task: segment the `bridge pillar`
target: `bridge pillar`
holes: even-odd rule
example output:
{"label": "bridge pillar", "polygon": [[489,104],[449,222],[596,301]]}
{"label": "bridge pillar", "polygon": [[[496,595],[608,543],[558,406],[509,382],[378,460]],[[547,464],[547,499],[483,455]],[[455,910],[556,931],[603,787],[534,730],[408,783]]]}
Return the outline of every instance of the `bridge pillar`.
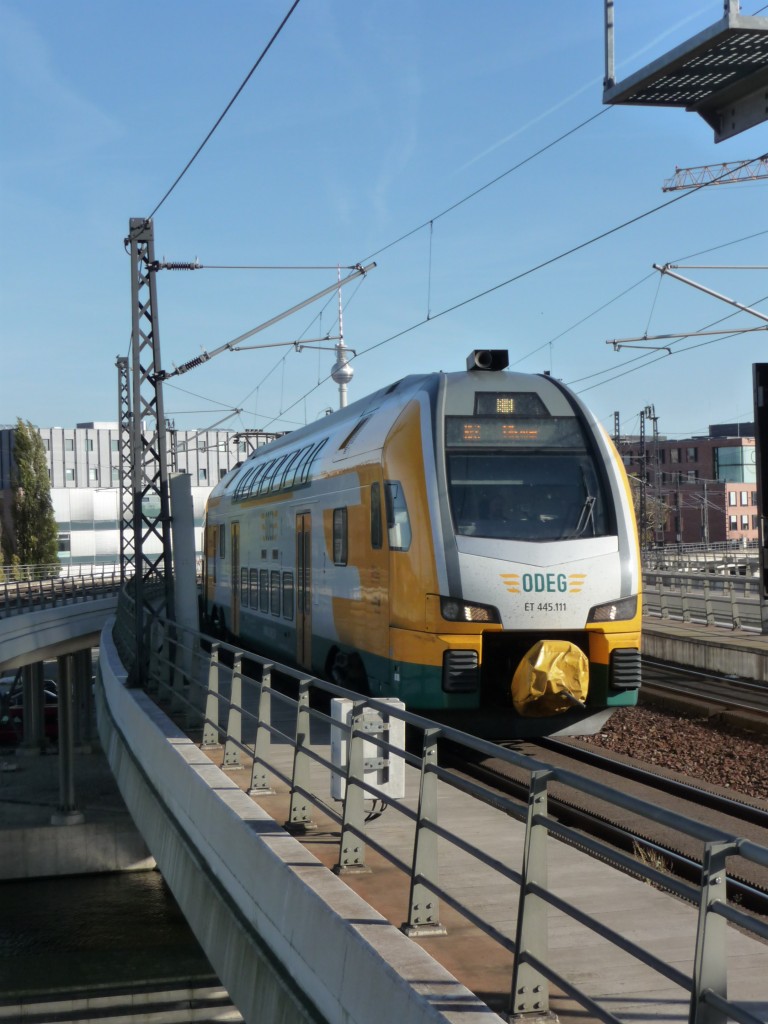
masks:
{"label": "bridge pillar", "polygon": [[90,751],[93,740],[93,701],[92,682],[93,672],[91,648],[86,648],[75,653],[73,658],[73,740],[75,749],[85,752]]}
{"label": "bridge pillar", "polygon": [[22,740],[17,749],[17,754],[28,755],[39,755],[42,751],[45,742],[44,727],[44,670],[42,661],[22,667],[23,691],[23,733]]}
{"label": "bridge pillar", "polygon": [[59,767],[59,803],[57,811],[52,815],[51,825],[72,825],[84,823],[84,815],[76,808],[74,777],[74,671],[75,659],[74,655],[65,655],[58,658],[59,719],[58,723]]}

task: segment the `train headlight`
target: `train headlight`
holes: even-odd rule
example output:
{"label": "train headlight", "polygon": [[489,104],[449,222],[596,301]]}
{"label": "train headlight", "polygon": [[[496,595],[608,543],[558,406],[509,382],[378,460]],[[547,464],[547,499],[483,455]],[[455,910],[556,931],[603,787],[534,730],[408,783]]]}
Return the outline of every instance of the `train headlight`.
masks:
{"label": "train headlight", "polygon": [[587,619],[588,623],[597,622],[609,622],[627,620],[634,618],[637,612],[637,595],[599,605],[592,608]]}
{"label": "train headlight", "polygon": [[500,619],[498,611],[495,607],[464,602],[457,599],[440,597],[441,616],[449,622],[476,622],[499,623]]}

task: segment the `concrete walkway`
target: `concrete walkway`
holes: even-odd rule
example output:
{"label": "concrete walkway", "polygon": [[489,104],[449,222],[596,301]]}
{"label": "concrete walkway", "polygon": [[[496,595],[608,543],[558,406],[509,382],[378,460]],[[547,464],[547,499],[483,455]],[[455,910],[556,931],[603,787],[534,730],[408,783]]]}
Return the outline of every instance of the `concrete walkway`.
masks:
{"label": "concrete walkway", "polygon": [[[625,939],[647,949],[690,978],[692,974],[698,911],[675,897],[620,872],[554,839],[548,840],[549,890],[603,928],[618,931]],[[689,993],[591,930],[551,908],[549,915],[549,948],[558,972],[607,1010],[631,1024],[677,1024],[688,1019]],[[509,1010],[513,958],[444,901],[438,915],[448,935],[416,941],[458,980],[502,1016]],[[512,942],[515,935],[519,888],[441,839],[439,852],[440,886]],[[519,871],[523,864],[524,826],[500,811],[440,783],[438,822],[443,829],[482,849],[485,854]],[[731,929],[728,941],[728,995],[762,1020],[768,1020],[768,945]],[[398,928],[408,919],[409,882],[401,871],[369,848],[364,855],[370,874],[343,874],[344,882]],[[412,858],[413,826],[390,808],[366,827],[371,838],[407,864]],[[338,863],[340,826],[330,817],[312,812],[316,830],[297,839],[331,870]],[[289,788],[273,776],[274,795],[253,798],[281,825],[288,819]],[[557,990],[551,990],[550,1009],[563,1021],[584,1023],[595,1019]],[[276,767],[290,777],[293,751],[286,745],[271,748]],[[406,766],[406,804],[415,811],[418,801],[418,774]],[[324,769],[317,765],[312,768],[313,789],[332,805]],[[250,783],[250,768],[226,773],[245,790]],[[222,764],[221,750],[209,751],[212,762]],[[318,751],[329,759],[330,747]]]}

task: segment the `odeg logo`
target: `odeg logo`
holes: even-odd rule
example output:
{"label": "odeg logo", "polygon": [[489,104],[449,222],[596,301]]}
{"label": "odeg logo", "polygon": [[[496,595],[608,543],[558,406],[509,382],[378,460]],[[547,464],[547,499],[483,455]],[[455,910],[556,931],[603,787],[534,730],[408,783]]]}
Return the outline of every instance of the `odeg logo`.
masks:
{"label": "odeg logo", "polygon": [[550,573],[520,573],[500,574],[508,592],[515,594],[524,593],[542,594],[547,593],[580,593],[587,575],[583,573]]}
{"label": "odeg logo", "polygon": [[563,573],[526,573],[522,575],[522,588],[524,593],[566,593],[568,589],[567,576]]}

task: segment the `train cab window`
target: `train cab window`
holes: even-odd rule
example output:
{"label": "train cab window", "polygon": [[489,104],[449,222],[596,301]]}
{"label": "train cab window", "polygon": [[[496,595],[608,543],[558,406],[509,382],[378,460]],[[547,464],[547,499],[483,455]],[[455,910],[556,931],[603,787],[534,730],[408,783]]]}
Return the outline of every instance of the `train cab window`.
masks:
{"label": "train cab window", "polygon": [[249,600],[249,576],[247,568],[242,568],[240,576],[240,601],[242,606],[248,606]]}
{"label": "train cab window", "polygon": [[270,610],[272,615],[279,616],[281,611],[281,584],[280,573],[277,571],[272,571],[270,575],[271,576],[270,599]]}
{"label": "train cab window", "polygon": [[257,569],[250,569],[249,606],[255,609],[259,607],[259,574]]}
{"label": "train cab window", "polygon": [[408,551],[411,543],[411,531],[409,515],[402,486],[399,481],[385,481],[385,501],[387,521],[388,539],[390,550]]}
{"label": "train cab window", "polygon": [[284,618],[292,621],[294,614],[294,577],[292,572],[284,572],[282,578],[282,613]]}
{"label": "train cab window", "polygon": [[377,550],[382,548],[383,539],[381,505],[381,492],[379,482],[374,482],[371,486],[370,528],[371,547]]}
{"label": "train cab window", "polygon": [[609,516],[605,492],[591,456],[587,451],[560,452],[540,450],[535,452],[454,452],[448,454],[449,497],[456,530],[460,535],[502,539],[547,541],[603,536],[609,534]]}
{"label": "train cab window", "polygon": [[348,558],[348,546],[347,507],[337,508],[333,510],[333,560],[335,565],[346,565]]}
{"label": "train cab window", "polygon": [[219,555],[221,558],[225,558],[226,544],[226,532],[224,524],[219,524]]}
{"label": "train cab window", "polygon": [[259,610],[266,614],[269,610],[270,597],[269,594],[269,572],[266,570],[260,570],[259,577]]}

